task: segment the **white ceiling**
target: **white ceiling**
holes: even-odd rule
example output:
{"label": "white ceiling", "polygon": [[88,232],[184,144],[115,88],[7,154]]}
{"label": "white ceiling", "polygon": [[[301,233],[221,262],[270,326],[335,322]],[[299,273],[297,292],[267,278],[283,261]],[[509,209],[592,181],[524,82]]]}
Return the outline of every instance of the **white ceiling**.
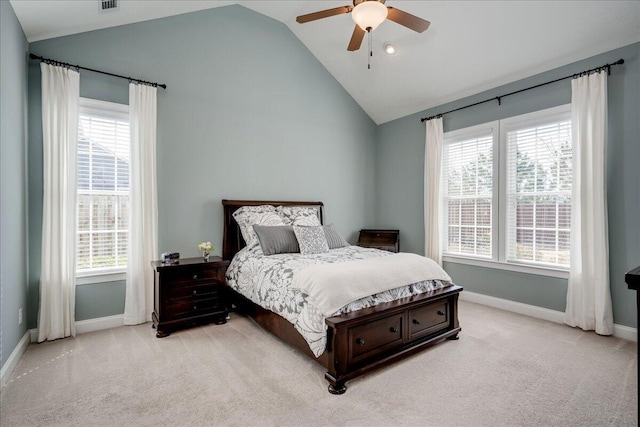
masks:
{"label": "white ceiling", "polygon": [[[119,11],[99,13],[99,0],[10,0],[29,42],[102,28],[120,25],[237,3],[282,22],[300,39],[375,122],[379,124],[620,47],[640,41],[640,1],[450,1],[423,1],[387,0],[387,4],[430,21],[430,29],[420,34],[387,20],[372,33],[374,55],[371,61],[371,70],[367,69],[367,39],[359,51],[350,52],[346,50],[354,25],[349,15],[340,15],[300,25],[294,19],[299,15],[350,4],[349,0],[302,1],[298,0],[279,1],[143,0],[121,0]],[[387,41],[397,46],[399,52],[392,57],[383,53],[382,47]]]}

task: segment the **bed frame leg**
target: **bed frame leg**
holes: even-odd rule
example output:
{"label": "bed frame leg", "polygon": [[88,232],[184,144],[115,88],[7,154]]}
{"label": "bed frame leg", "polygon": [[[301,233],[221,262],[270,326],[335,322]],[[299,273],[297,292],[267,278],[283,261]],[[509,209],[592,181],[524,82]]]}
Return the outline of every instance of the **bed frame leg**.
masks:
{"label": "bed frame leg", "polygon": [[343,383],[337,383],[334,387],[333,383],[328,385],[328,390],[331,394],[338,395],[343,394],[345,393],[347,388],[346,387]]}

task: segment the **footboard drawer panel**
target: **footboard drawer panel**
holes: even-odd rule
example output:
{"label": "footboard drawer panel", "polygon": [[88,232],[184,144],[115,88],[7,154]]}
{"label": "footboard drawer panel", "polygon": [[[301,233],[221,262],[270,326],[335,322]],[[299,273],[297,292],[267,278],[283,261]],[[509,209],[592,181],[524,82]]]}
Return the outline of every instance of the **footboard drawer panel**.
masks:
{"label": "footboard drawer panel", "polygon": [[403,340],[403,322],[404,318],[403,313],[395,314],[363,325],[353,327],[349,329],[349,360],[350,364],[357,363],[363,360],[374,356],[384,351],[401,344]]}
{"label": "footboard drawer panel", "polygon": [[414,309],[409,311],[409,318],[408,322],[409,332],[409,339],[412,340],[438,331],[447,328],[449,324],[449,312],[447,300],[442,300],[435,303]]}
{"label": "footboard drawer panel", "polygon": [[330,382],[330,392],[338,394],[344,392],[344,382],[369,370],[383,365],[437,343],[445,339],[455,340],[461,329],[458,322],[457,307],[458,296],[462,290],[461,286],[453,285],[448,287],[340,315],[325,319],[327,326],[327,372],[324,377]]}

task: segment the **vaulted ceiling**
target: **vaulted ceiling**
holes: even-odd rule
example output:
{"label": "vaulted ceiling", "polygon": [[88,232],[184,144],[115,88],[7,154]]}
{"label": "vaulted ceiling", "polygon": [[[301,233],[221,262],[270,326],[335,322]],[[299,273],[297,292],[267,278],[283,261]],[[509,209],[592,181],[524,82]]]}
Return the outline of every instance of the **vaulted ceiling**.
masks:
{"label": "vaulted ceiling", "polygon": [[[640,41],[640,1],[422,1],[388,0],[386,4],[431,21],[431,26],[423,33],[417,33],[388,20],[381,24],[372,34],[373,56],[371,60],[371,69],[367,69],[367,38],[359,51],[349,53],[346,48],[354,28],[350,15],[339,15],[304,24],[298,24],[295,19],[298,15],[351,4],[348,0],[290,1],[121,0],[117,11],[99,13],[99,0],[10,0],[29,42],[232,4],[239,4],[284,23],[308,48],[375,122],[379,124],[617,48]],[[386,43],[393,43],[399,49],[395,55],[384,54],[383,47]]]}

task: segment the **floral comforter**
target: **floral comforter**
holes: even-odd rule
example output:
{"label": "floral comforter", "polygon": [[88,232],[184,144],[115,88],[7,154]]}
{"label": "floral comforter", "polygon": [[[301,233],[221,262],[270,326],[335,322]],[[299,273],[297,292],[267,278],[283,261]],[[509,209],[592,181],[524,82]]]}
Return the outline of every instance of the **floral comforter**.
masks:
{"label": "floral comforter", "polygon": [[[231,262],[226,274],[228,285],[238,292],[259,305],[287,319],[305,339],[316,358],[324,352],[326,345],[326,332],[325,319],[315,306],[307,300],[307,295],[290,287],[294,273],[303,267],[314,264],[342,262],[390,255],[390,252],[356,246],[349,246],[318,254],[304,255],[297,253],[280,254],[265,256],[259,245],[248,248],[244,248],[238,252]],[[435,280],[427,280],[365,297],[353,302],[338,310],[334,315],[345,313],[452,285],[452,283]]]}

